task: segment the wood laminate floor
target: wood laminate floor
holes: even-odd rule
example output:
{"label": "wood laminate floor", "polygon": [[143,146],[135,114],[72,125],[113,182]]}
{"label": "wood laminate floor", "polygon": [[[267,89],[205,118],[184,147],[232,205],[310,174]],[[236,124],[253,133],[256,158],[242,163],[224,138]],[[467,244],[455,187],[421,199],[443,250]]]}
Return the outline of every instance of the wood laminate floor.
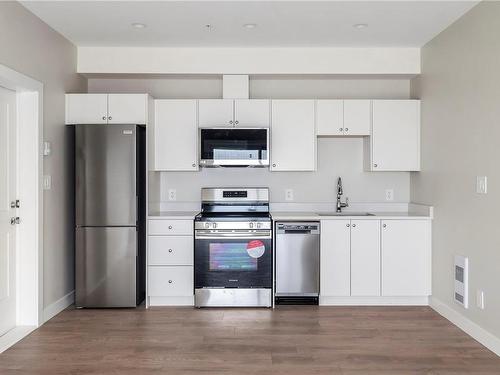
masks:
{"label": "wood laminate floor", "polygon": [[0,355],[0,374],[181,374],[283,374],[287,375],[330,374],[500,374],[500,359],[428,307],[294,307],[288,306],[275,309],[220,309],[160,308],[128,310],[66,310],[8,350]]}

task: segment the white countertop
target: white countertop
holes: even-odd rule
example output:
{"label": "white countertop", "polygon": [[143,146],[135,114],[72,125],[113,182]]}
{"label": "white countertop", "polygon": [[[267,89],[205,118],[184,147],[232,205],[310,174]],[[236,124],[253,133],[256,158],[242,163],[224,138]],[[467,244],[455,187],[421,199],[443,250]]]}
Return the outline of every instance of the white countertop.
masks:
{"label": "white countertop", "polygon": [[193,220],[195,216],[200,212],[198,211],[157,211],[153,212],[149,212],[148,219],[160,219],[181,220]]}
{"label": "white countertop", "polygon": [[296,212],[292,211],[288,212],[277,212],[273,211],[271,213],[273,220],[277,221],[281,220],[285,221],[298,220],[296,221],[308,220],[306,221],[312,220],[316,221],[321,220],[333,220],[344,219],[349,220],[353,219],[357,220],[382,219],[431,219],[430,215],[420,213],[404,212],[374,212],[369,215],[359,216],[361,215],[355,215],[351,216],[347,214],[339,215],[318,215],[318,213],[310,212]]}

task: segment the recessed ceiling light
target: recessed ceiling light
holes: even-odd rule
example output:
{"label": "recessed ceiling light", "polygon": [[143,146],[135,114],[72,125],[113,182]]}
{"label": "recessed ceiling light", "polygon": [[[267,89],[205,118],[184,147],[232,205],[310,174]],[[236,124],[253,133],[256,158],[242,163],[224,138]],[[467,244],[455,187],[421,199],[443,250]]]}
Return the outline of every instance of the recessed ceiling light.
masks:
{"label": "recessed ceiling light", "polygon": [[248,24],[244,24],[243,27],[247,29],[253,29],[257,27],[257,24],[253,23],[246,23]]}
{"label": "recessed ceiling light", "polygon": [[360,30],[363,29],[367,28],[368,26],[368,24],[364,23],[360,23],[358,24],[354,24],[353,27]]}
{"label": "recessed ceiling light", "polygon": [[137,29],[141,29],[146,28],[146,24],[140,23],[134,23],[130,24],[133,25],[131,26]]}

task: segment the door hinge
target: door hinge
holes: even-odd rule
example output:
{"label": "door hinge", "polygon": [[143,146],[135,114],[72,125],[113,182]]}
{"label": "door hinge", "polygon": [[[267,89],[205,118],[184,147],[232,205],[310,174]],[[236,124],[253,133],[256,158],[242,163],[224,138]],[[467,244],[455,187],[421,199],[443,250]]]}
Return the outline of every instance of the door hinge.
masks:
{"label": "door hinge", "polygon": [[20,200],[14,200],[16,201],[11,201],[10,207],[13,208],[20,208]]}
{"label": "door hinge", "polygon": [[12,225],[20,224],[20,218],[18,217],[12,217],[10,223]]}

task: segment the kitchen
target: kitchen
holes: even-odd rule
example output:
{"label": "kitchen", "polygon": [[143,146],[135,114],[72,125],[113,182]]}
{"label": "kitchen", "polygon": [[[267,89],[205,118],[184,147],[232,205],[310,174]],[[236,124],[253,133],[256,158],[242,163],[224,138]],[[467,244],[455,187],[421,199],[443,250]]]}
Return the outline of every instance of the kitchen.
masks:
{"label": "kitchen", "polygon": [[[74,251],[75,287],[58,304],[46,327],[62,319],[94,318],[106,324],[114,313],[127,319],[156,319],[158,331],[179,339],[178,350],[189,356],[195,333],[190,331],[199,319],[210,328],[222,327],[221,337],[202,331],[204,355],[214,354],[204,344],[240,343],[239,329],[247,333],[272,320],[278,330],[262,333],[278,348],[268,348],[274,369],[345,371],[353,364],[344,358],[321,365],[326,359],[313,347],[302,347],[302,333],[292,334],[289,348],[280,339],[279,326],[289,320],[315,331],[315,325],[327,327],[322,333],[335,340],[334,326],[352,330],[373,318],[363,335],[371,335],[378,325],[390,331],[391,323],[381,318],[385,314],[405,334],[415,326],[424,325],[417,342],[443,324],[456,325],[495,353],[496,341],[455,314],[490,314],[495,303],[492,295],[484,308],[484,285],[469,286],[469,264],[475,257],[461,249],[444,256],[435,222],[444,215],[440,203],[427,195],[432,184],[421,184],[440,155],[435,149],[430,160],[426,81],[421,80],[421,55],[409,48],[362,51],[369,64],[360,64],[353,50],[326,51],[316,46],[316,63],[299,60],[300,51],[277,51],[267,56],[267,50],[255,46],[250,59],[247,51],[234,51],[230,62],[217,58],[217,51],[183,51],[198,56],[183,67],[168,48],[108,47],[83,43],[78,49],[78,72],[86,78],[86,89],[64,89],[63,114],[66,163],[75,162],[75,180],[62,183],[75,198],[75,221],[68,220]],[[486,171],[478,170],[474,176],[474,194],[486,194]],[[113,232],[124,226],[128,234],[119,239],[94,234],[102,228]],[[406,368],[388,365],[382,371],[419,371],[423,368],[405,363]],[[44,174],[45,196],[60,188],[56,179],[45,185],[50,168]],[[248,357],[239,365],[232,362],[224,369],[234,374],[253,361]],[[440,334],[462,340],[464,332],[437,332],[429,342],[436,344]],[[495,373],[496,358],[483,354],[485,370]],[[435,296],[446,285],[452,309]],[[116,211],[132,213],[127,222],[115,221],[112,217]],[[293,364],[301,350],[311,354],[303,365]],[[383,339],[375,335],[368,351],[374,354]],[[124,138],[131,153],[124,157],[117,140]],[[440,351],[449,349],[449,341],[438,348],[434,358],[443,358]],[[43,146],[57,155],[57,149],[48,138]],[[184,332],[169,328],[175,322],[188,327]],[[215,357],[221,359],[234,353],[228,348]],[[206,32],[217,37],[219,29],[212,25]],[[375,370],[377,364],[371,363],[359,371]],[[142,59],[136,60],[134,48],[141,48]],[[125,186],[135,186],[126,196],[122,194]],[[39,17],[51,17],[33,6]],[[207,365],[216,373],[225,367]],[[190,371],[173,360],[179,371]],[[465,368],[473,372],[473,363],[465,363]],[[397,341],[409,351],[408,341]],[[261,63],[272,58],[276,66]],[[133,33],[153,28],[148,24]],[[459,370],[447,363],[452,374]],[[44,158],[45,163],[53,157],[50,152]],[[132,175],[127,167],[137,165]],[[431,361],[426,353],[425,366]]]}

